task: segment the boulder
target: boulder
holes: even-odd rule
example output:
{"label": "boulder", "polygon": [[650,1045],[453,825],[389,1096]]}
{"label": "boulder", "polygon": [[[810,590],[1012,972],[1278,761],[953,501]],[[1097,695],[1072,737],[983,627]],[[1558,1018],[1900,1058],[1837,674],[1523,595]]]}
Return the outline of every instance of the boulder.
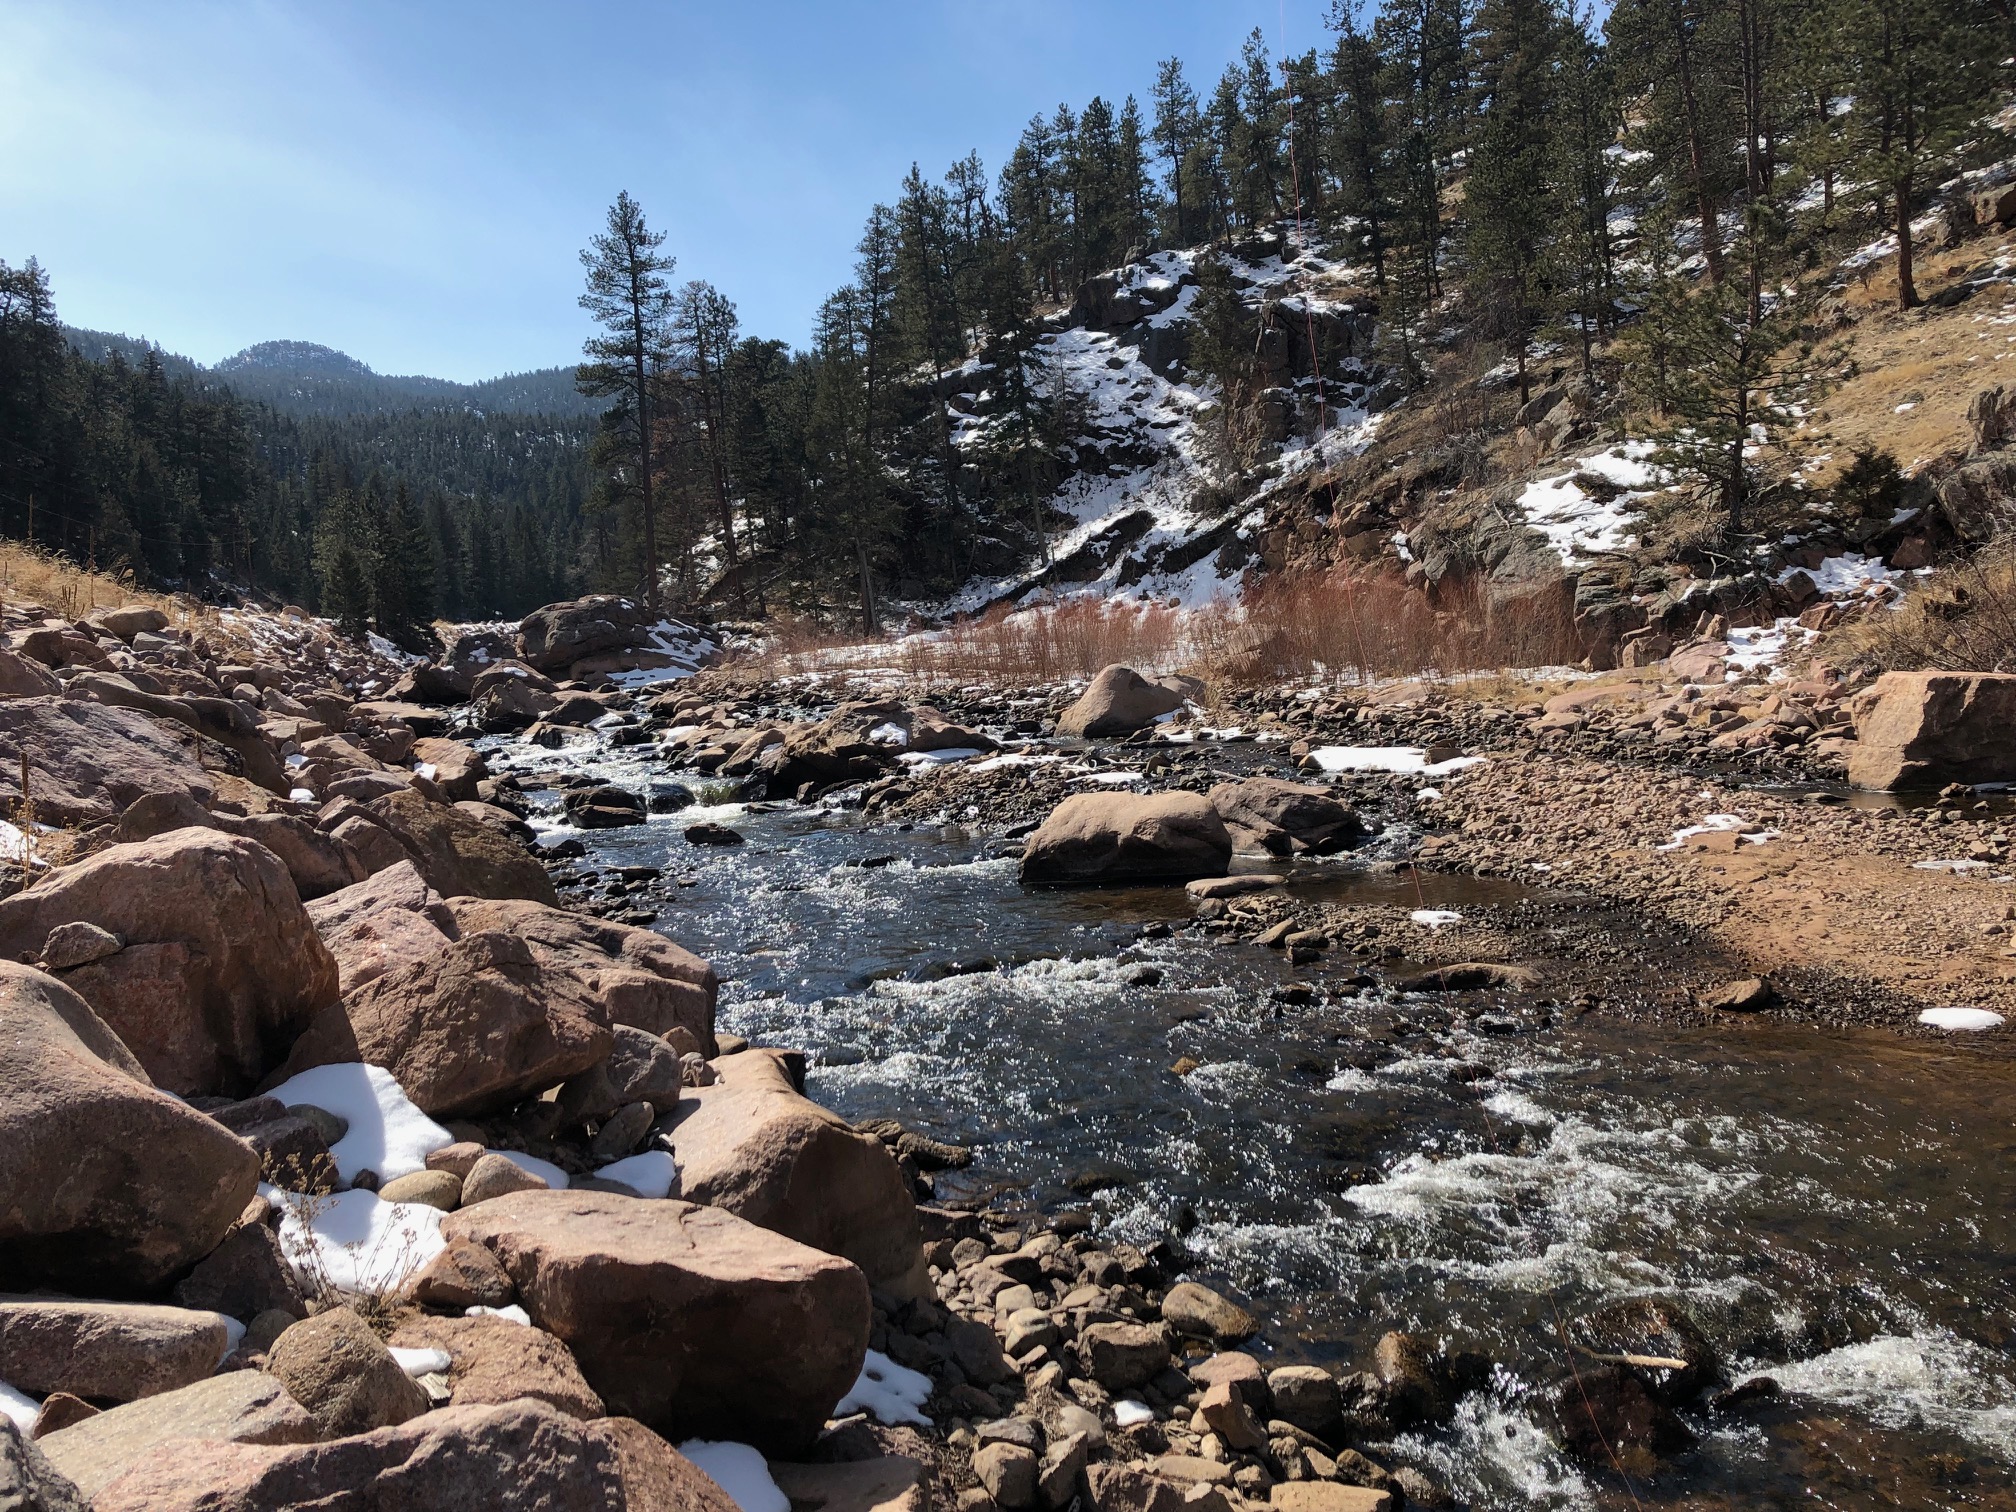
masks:
{"label": "boulder", "polygon": [[1182,1282],[1168,1289],[1162,1304],[1162,1318],[1178,1334],[1223,1344],[1236,1344],[1252,1336],[1257,1330],[1257,1323],[1251,1313],[1212,1290],[1192,1282]]}
{"label": "boulder", "polygon": [[10,1418],[0,1414],[0,1507],[10,1512],[86,1512],[87,1503],[74,1484],[58,1472],[35,1443],[25,1436]]}
{"label": "boulder", "polygon": [[462,933],[490,930],[507,932],[524,941],[555,983],[551,990],[565,994],[579,1010],[610,1026],[627,1025],[660,1036],[689,1033],[704,1055],[715,1054],[714,1020],[719,981],[711,965],[653,931],[521,901],[451,897],[447,905]]}
{"label": "boulder", "polygon": [[471,695],[472,675],[452,665],[425,663],[411,668],[391,686],[387,695],[394,700],[435,707],[455,705],[467,701]]}
{"label": "boulder", "polygon": [[470,1207],[521,1191],[549,1189],[550,1183],[502,1154],[487,1153],[479,1157],[463,1180],[462,1197],[464,1207]]}
{"label": "boulder", "polygon": [[648,646],[650,618],[644,608],[631,599],[609,595],[596,595],[547,605],[527,616],[518,626],[518,655],[527,665],[546,673],[564,672],[578,660],[604,653]]}
{"label": "boulder", "polygon": [[1283,1366],[1269,1373],[1266,1379],[1274,1416],[1308,1432],[1327,1438],[1334,1436],[1341,1420],[1342,1404],[1338,1381],[1327,1371],[1315,1366]]}
{"label": "boulder", "polygon": [[40,664],[4,646],[0,646],[0,700],[60,694],[63,686],[60,680]]}
{"label": "boulder", "polygon": [[867,1283],[856,1267],[711,1207],[590,1192],[520,1192],[447,1216],[442,1236],[481,1243],[500,1259],[532,1321],[567,1343],[588,1382],[615,1413],[632,1416],[671,1438],[731,1439],[779,1454],[807,1448],[859,1374],[868,1341],[870,1305]]}
{"label": "boulder", "polygon": [[0,903],[0,954],[16,959],[39,954],[52,929],[78,919],[95,924],[125,941],[123,950],[64,972],[64,983],[91,1003],[158,1084],[180,1096],[242,1092],[275,1066],[316,1012],[337,1000],[337,964],[315,933],[285,868],[273,853],[255,842],[205,829],[183,829],[143,842],[115,845]]}
{"label": "boulder", "polygon": [[109,819],[148,792],[180,792],[205,803],[215,795],[217,785],[202,763],[199,739],[186,726],[161,724],[146,715],[98,703],[53,696],[0,699],[0,805],[10,814],[18,812],[23,755],[27,757],[31,804],[37,821],[50,824],[83,824]]}
{"label": "boulder", "polygon": [[544,969],[525,940],[502,931],[467,932],[426,959],[414,960],[365,983],[314,1018],[269,1086],[315,1066],[359,1061],[387,1069],[412,1101],[429,1115],[450,1117],[497,1111],[592,1067],[609,1053],[611,1032],[570,993],[562,975]]}
{"label": "boulder", "polygon": [[250,1320],[264,1313],[279,1312],[296,1317],[305,1316],[307,1309],[298,1280],[283,1254],[275,1231],[264,1222],[242,1221],[175,1286],[174,1299],[183,1307],[210,1310],[239,1320]]}
{"label": "boulder", "polygon": [[1223,876],[1232,854],[1232,837],[1215,809],[1199,794],[1175,791],[1150,795],[1102,792],[1072,795],[1057,806],[1027,841],[1021,865],[1021,880],[1025,885],[1046,886],[1181,880]]}
{"label": "boulder", "polygon": [[1620,1466],[1629,1475],[1645,1475],[1656,1469],[1660,1461],[1693,1447],[1695,1436],[1672,1408],[1659,1400],[1638,1376],[1622,1366],[1584,1367],[1556,1390],[1553,1402],[1559,1436],[1565,1450],[1585,1463],[1603,1467]]}
{"label": "boulder", "polygon": [[484,731],[491,733],[524,729],[551,711],[558,703],[552,680],[517,661],[508,661],[489,668],[475,677],[472,684],[471,705],[472,716]]}
{"label": "boulder", "polygon": [[1260,849],[1278,855],[1301,852],[1331,854],[1365,831],[1355,812],[1324,789],[1265,777],[1256,777],[1212,787],[1207,799],[1231,832],[1237,849]]}
{"label": "boulder", "polygon": [[[646,1426],[630,1418],[606,1417],[585,1425],[588,1432],[613,1448],[619,1465],[624,1512],[740,1512],[738,1505],[708,1474]],[[890,1508],[887,1512],[929,1512],[926,1503]],[[822,1512],[823,1504],[809,1498],[801,1512]],[[832,1507],[829,1512],[869,1512],[868,1508]],[[797,1493],[786,1489],[795,1509],[801,1505]],[[776,1476],[780,1489],[788,1488],[786,1476]],[[853,1466],[816,1467],[844,1472]],[[795,1467],[772,1466],[773,1473]]]}
{"label": "boulder", "polygon": [[87,1398],[124,1402],[177,1389],[212,1375],[226,1352],[229,1337],[224,1316],[177,1307],[37,1297],[0,1297],[0,1381],[38,1396],[60,1391]]}
{"label": "boulder", "polygon": [[1270,1505],[1280,1512],[1394,1512],[1400,1504],[1394,1493],[1386,1489],[1316,1480],[1283,1482],[1270,1487]]}
{"label": "boulder", "polygon": [[1149,681],[1127,666],[1115,664],[1101,669],[1081,696],[1060,715],[1056,726],[1058,735],[1091,738],[1128,735],[1183,707],[1186,694],[1180,686]]}
{"label": "boulder", "polygon": [[260,730],[258,716],[234,699],[195,694],[177,697],[148,693],[126,678],[110,672],[85,672],[74,677],[65,688],[71,698],[86,698],[147,714],[159,721],[185,724],[194,732],[233,753],[243,777],[274,793],[286,794],[290,787],[274,750]]}
{"label": "boulder", "polygon": [[564,1084],[558,1100],[566,1127],[605,1120],[624,1106],[647,1103],[660,1115],[671,1113],[680,1099],[684,1079],[681,1050],[665,1038],[623,1024],[612,1029],[612,1051],[601,1063]]}
{"label": "boulder", "polygon": [[1848,779],[1854,787],[1880,791],[1943,786],[1955,782],[1972,784],[2016,780],[2016,674],[1917,671],[1885,673],[1856,705],[1857,742],[1849,758]]}
{"label": "boulder", "polygon": [[1112,1463],[1096,1463],[1087,1467],[1086,1478],[1092,1512],[1235,1512],[1244,1505],[1240,1497],[1227,1487],[1195,1482],[1187,1483],[1161,1477],[1135,1466]]}
{"label": "boulder", "polygon": [[170,1460],[194,1453],[201,1442],[261,1445],[313,1444],[319,1436],[314,1421],[275,1378],[257,1371],[234,1371],[170,1392],[114,1408],[42,1438],[37,1444],[53,1465],[98,1506],[99,1491],[137,1462],[157,1453]]}
{"label": "boulder", "polygon": [[401,1322],[389,1341],[394,1349],[439,1349],[451,1358],[448,1374],[451,1406],[490,1405],[526,1398],[538,1400],[570,1416],[585,1420],[600,1418],[605,1410],[599,1396],[587,1385],[570,1351],[554,1335],[504,1318],[481,1316],[454,1318],[418,1317]]}
{"label": "boulder", "polygon": [[1680,1367],[1627,1366],[1660,1401],[1672,1406],[1683,1406],[1726,1378],[1716,1351],[1684,1309],[1677,1302],[1651,1297],[1640,1297],[1613,1303],[1576,1319],[1569,1332],[1576,1343],[1594,1354],[1680,1360]]}
{"label": "boulder", "polygon": [[131,604],[126,606],[92,611],[95,620],[120,639],[130,643],[137,634],[144,633],[158,634],[169,627],[169,618],[166,612],[156,607],[142,604]]}
{"label": "boulder", "polygon": [[789,797],[807,783],[819,788],[877,777],[891,768],[910,740],[910,714],[905,705],[892,701],[842,703],[828,718],[814,725],[790,727],[781,742],[762,748],[754,763],[754,771],[763,777],[772,797]]}
{"label": "boulder", "polygon": [[802,1095],[778,1053],[754,1048],[718,1061],[719,1083],[687,1090],[669,1135],[684,1198],[730,1211],[743,1219],[858,1265],[872,1286],[899,1297],[924,1296],[928,1283],[914,1198],[887,1146]]}
{"label": "boulder", "polygon": [[375,1332],[352,1309],[341,1307],[321,1312],[286,1329],[269,1349],[266,1369],[311,1416],[323,1438],[336,1438],[394,1426],[429,1410],[427,1393],[408,1377]]}
{"label": "boulder", "polygon": [[256,1191],[260,1160],[251,1147],[205,1116],[153,1087],[135,1057],[83,1000],[52,977],[0,960],[0,1289],[23,1290],[46,1284],[122,1293],[151,1290],[216,1247]]}
{"label": "boulder", "polygon": [[519,844],[450,806],[433,803],[416,791],[404,791],[371,799],[365,806],[407,848],[423,878],[443,896],[526,900],[557,906],[558,898],[544,868]]}
{"label": "boulder", "polygon": [[266,813],[243,816],[213,812],[183,793],[147,794],[124,811],[113,834],[119,842],[137,842],[182,829],[207,828],[253,840],[278,855],[303,900],[317,898],[354,884],[365,876],[364,868],[349,847],[295,815]]}
{"label": "boulder", "polygon": [[534,1401],[499,1406],[451,1407],[399,1426],[331,1442],[278,1448],[223,1442],[164,1447],[141,1459],[93,1499],[94,1512],[275,1512],[287,1508],[315,1508],[338,1512],[528,1512],[642,1512],[651,1504],[626,1499],[623,1461],[615,1444],[592,1428]]}
{"label": "boulder", "polygon": [[425,737],[415,742],[410,755],[419,773],[433,782],[452,801],[473,800],[477,798],[479,785],[490,773],[484,756],[464,742],[440,737]]}

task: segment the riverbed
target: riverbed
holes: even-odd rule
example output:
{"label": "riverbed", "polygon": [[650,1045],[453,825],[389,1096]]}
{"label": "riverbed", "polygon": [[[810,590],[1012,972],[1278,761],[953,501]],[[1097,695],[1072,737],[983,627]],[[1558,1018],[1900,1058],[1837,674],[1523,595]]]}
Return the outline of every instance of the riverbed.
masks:
{"label": "riverbed", "polygon": [[[2016,1069],[1949,1044],[1789,1026],[1660,1027],[1554,1002],[1404,995],[1383,981],[1351,987],[1352,961],[1296,968],[1281,953],[1185,931],[1190,903],[1177,888],[1035,893],[1019,887],[1004,838],[959,823],[880,828],[843,809],[719,805],[584,835],[579,872],[662,867],[648,899],[658,929],[717,965],[723,1028],[808,1052],[810,1093],[853,1120],[883,1116],[976,1149],[973,1167],[940,1177],[940,1193],[1048,1213],[1078,1209],[1115,1238],[1178,1244],[1193,1274],[1246,1299],[1265,1322],[1263,1353],[1360,1369],[1386,1329],[1417,1329],[1490,1354],[1498,1367],[1446,1428],[1389,1447],[1433,1468],[1477,1508],[2016,1505],[2016,1313],[2009,1213],[2016,1204]],[[1570,1372],[1561,1326],[1601,1302],[1648,1294],[1681,1299],[1727,1360],[1732,1381],[1768,1374],[1783,1394],[1742,1411],[1693,1417],[1701,1446],[1647,1483],[1571,1463],[1552,1445],[1545,1395]],[[1510,884],[1379,874],[1349,857],[1297,864],[1289,886],[1316,898],[1400,903],[1513,920],[1545,900]],[[631,752],[506,747],[499,761],[523,772],[577,769],[634,786],[675,776]],[[699,818],[733,826],[744,846],[703,850],[680,837]]]}

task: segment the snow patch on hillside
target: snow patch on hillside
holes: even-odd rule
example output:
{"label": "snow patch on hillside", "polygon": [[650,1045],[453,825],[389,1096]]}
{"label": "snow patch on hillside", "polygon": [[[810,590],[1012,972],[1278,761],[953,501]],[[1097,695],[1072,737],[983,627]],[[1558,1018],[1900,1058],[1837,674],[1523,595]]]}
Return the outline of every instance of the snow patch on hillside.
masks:
{"label": "snow patch on hillside", "polygon": [[1618,552],[1628,547],[1642,525],[1641,501],[1662,486],[1659,470],[1649,462],[1654,443],[1642,440],[1625,442],[1573,462],[1568,472],[1527,483],[1513,507],[1526,524],[1545,535],[1567,568],[1587,565],[1594,556]]}

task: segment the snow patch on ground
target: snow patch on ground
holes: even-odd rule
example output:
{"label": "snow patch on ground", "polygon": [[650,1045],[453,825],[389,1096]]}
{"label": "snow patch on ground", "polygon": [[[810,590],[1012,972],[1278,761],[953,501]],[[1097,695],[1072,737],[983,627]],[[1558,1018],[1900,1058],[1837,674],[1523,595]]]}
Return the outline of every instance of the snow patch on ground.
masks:
{"label": "snow patch on ground", "polygon": [[[1593,556],[1624,550],[1642,522],[1638,502],[1662,486],[1658,471],[1648,460],[1655,448],[1652,442],[1642,440],[1625,442],[1576,461],[1569,472],[1528,483],[1513,506],[1526,524],[1544,534],[1567,567],[1586,565]],[[1601,477],[1617,490],[1612,497],[1600,498],[1575,480],[1582,475]]]}
{"label": "snow patch on ground", "polygon": [[642,1197],[655,1199],[667,1197],[680,1179],[675,1158],[665,1150],[650,1150],[598,1168],[595,1173],[597,1178],[616,1182],[637,1191]]}
{"label": "snow patch on ground", "polygon": [[392,1075],[381,1067],[351,1063],[311,1068],[276,1087],[268,1094],[288,1106],[312,1105],[344,1119],[350,1125],[344,1137],[330,1148],[340,1177],[347,1185],[361,1169],[374,1171],[383,1182],[425,1169],[425,1156],[454,1142],[453,1137],[408,1100]]}
{"label": "snow patch on ground", "polygon": [[931,1420],[921,1410],[931,1394],[934,1385],[929,1377],[898,1364],[885,1355],[870,1348],[866,1354],[861,1374],[854,1385],[834,1408],[833,1417],[841,1417],[857,1412],[866,1412],[885,1425],[911,1424],[930,1427]]}
{"label": "snow patch on ground", "polygon": [[1410,747],[1359,747],[1327,746],[1313,749],[1309,755],[1324,772],[1368,771],[1439,776],[1452,774],[1482,763],[1489,758],[1474,756],[1459,756],[1435,763],[1427,762],[1425,749]]}
{"label": "snow patch on ground", "polygon": [[1922,1011],[1917,1021],[1922,1024],[1951,1031],[1978,1032],[2002,1027],[2006,1021],[2002,1015],[1983,1008],[1955,1006],[1930,1008]]}
{"label": "snow patch on ground", "polygon": [[717,1483],[743,1512],[790,1512],[790,1502],[771,1477],[764,1456],[752,1446],[730,1442],[691,1440],[679,1445],[679,1451]]}
{"label": "snow patch on ground", "polygon": [[490,1152],[504,1158],[524,1171],[546,1182],[547,1186],[554,1190],[564,1190],[570,1185],[570,1178],[563,1169],[552,1163],[519,1151],[499,1149]]}
{"label": "snow patch on ground", "polygon": [[370,1191],[352,1190],[326,1196],[306,1196],[263,1185],[260,1191],[282,1211],[278,1235],[280,1249],[299,1280],[313,1292],[328,1289],[357,1297],[395,1293],[445,1248],[440,1229],[443,1212],[428,1205],[386,1202]]}
{"label": "snow patch on ground", "polygon": [[24,1437],[33,1424],[40,1411],[39,1403],[24,1393],[0,1380],[0,1415],[10,1419],[21,1431]]}

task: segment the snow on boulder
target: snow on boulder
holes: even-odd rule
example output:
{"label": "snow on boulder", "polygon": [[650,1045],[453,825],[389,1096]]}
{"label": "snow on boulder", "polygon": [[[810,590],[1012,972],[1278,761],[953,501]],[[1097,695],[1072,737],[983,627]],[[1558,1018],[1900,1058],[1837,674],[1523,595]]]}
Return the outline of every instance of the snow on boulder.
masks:
{"label": "snow on boulder", "polygon": [[404,1093],[395,1077],[382,1067],[357,1062],[313,1067],[277,1085],[267,1093],[287,1107],[309,1105],[336,1115],[348,1124],[347,1132],[330,1147],[341,1180],[348,1186],[362,1169],[374,1171],[382,1183],[426,1169],[426,1156],[455,1142],[451,1134],[424,1114]]}

